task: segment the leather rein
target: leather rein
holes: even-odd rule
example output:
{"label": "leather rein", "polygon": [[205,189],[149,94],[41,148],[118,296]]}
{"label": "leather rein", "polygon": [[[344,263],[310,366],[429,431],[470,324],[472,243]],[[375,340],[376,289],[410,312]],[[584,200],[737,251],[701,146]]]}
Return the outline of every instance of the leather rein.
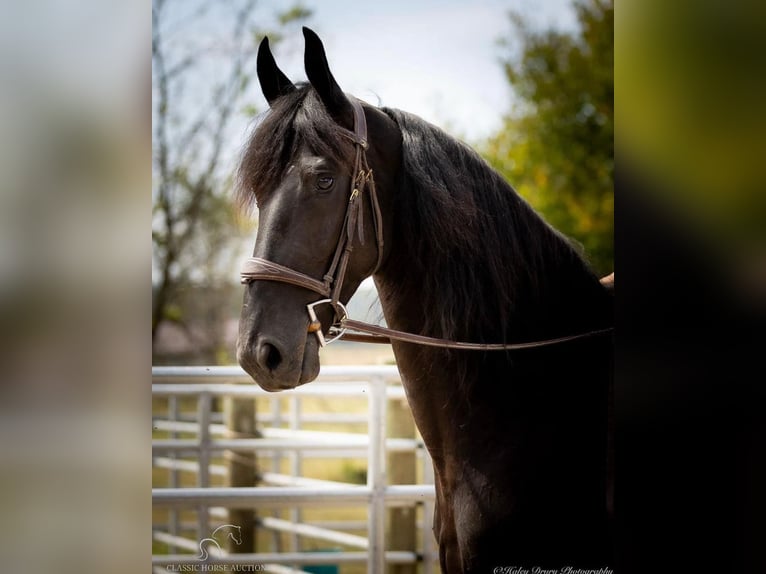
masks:
{"label": "leather rein", "polygon": [[[365,191],[369,191],[377,251],[377,261],[369,275],[373,275],[380,267],[384,245],[382,227],[382,218],[372,172],[367,162],[366,153],[368,147],[366,118],[361,103],[353,97],[348,97],[354,112],[354,132],[340,127],[342,134],[355,144],[355,156],[348,204],[340,236],[330,266],[321,281],[303,273],[259,257],[247,258],[241,270],[241,283],[248,284],[256,280],[276,281],[301,287],[319,294],[324,298],[306,305],[310,321],[307,332],[315,334],[321,347],[339,339],[357,342],[374,343],[389,343],[394,340],[429,346],[454,349],[487,351],[502,350],[508,351],[546,346],[608,333],[613,329],[608,328],[567,336],[532,342],[508,344],[504,343],[492,344],[462,342],[415,334],[350,319],[345,307],[339,300],[350,256],[353,250],[354,236],[358,237],[360,245],[364,245],[363,197]],[[326,339],[314,308],[324,304],[332,305],[335,313],[334,323],[330,328]]]}

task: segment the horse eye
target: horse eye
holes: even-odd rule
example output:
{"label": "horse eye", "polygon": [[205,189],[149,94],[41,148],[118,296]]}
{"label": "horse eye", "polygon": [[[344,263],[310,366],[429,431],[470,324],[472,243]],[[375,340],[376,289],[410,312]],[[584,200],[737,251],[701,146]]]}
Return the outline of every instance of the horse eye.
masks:
{"label": "horse eye", "polygon": [[334,184],[334,178],[331,176],[322,176],[316,179],[316,184],[317,188],[322,191],[327,191],[331,189]]}

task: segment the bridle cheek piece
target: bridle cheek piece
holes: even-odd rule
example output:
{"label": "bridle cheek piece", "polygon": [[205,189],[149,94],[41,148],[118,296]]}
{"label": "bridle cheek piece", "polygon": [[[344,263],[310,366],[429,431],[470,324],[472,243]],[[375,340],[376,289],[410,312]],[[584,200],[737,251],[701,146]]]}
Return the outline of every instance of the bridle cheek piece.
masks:
{"label": "bridle cheek piece", "polygon": [[[348,99],[354,111],[354,132],[339,126],[340,132],[355,144],[355,157],[348,202],[343,227],[329,268],[321,281],[293,269],[259,257],[251,257],[244,262],[241,272],[241,283],[248,284],[256,280],[274,281],[290,284],[307,289],[321,295],[321,299],[307,305],[309,321],[307,333],[314,333],[321,348],[339,339],[378,343],[389,343],[394,340],[442,348],[489,351],[504,351],[540,347],[612,332],[612,327],[578,334],[539,341],[508,344],[504,343],[490,344],[461,342],[409,333],[350,319],[345,307],[339,300],[355,238],[364,246],[363,196],[365,191],[369,191],[377,250],[377,260],[369,275],[373,275],[380,268],[384,245],[382,227],[382,218],[372,171],[367,162],[366,151],[368,147],[366,118],[361,104],[355,97],[349,95]],[[326,339],[314,307],[330,304],[335,312],[333,322]],[[354,334],[345,332],[348,330],[359,332]]]}

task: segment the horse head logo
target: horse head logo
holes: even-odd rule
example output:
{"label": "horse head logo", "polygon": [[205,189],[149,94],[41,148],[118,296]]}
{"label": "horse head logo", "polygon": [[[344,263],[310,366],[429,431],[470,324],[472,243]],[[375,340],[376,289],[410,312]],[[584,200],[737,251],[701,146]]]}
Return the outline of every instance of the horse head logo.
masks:
{"label": "horse head logo", "polygon": [[235,544],[240,545],[242,544],[242,535],[240,526],[229,524],[225,524],[215,529],[212,533],[210,537],[200,540],[199,544],[200,554],[197,558],[197,560],[202,561],[206,560],[209,556],[207,548],[210,544],[214,544],[221,552],[221,546],[215,537],[218,532],[227,528],[228,532],[225,538],[231,538]]}

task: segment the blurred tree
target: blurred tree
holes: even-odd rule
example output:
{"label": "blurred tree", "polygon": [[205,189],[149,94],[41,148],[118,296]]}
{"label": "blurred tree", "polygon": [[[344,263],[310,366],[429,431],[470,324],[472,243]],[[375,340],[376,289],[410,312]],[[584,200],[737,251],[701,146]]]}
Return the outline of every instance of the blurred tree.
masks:
{"label": "blurred tree", "polygon": [[612,0],[577,0],[573,3],[580,29],[569,34],[551,29],[536,31],[517,12],[510,15],[514,30],[510,40],[500,40],[509,54],[504,62],[507,77],[518,99],[497,134],[478,147],[487,160],[507,178],[511,183],[549,223],[584,246],[588,258],[596,271],[605,274],[613,270],[613,6]]}
{"label": "blurred tree", "polygon": [[[269,31],[257,24],[264,18],[255,18],[256,0],[236,0],[224,3],[196,2],[169,3],[165,0],[153,0],[152,12],[153,130],[153,286],[152,339],[154,344],[161,323],[172,322],[182,325],[191,337],[188,315],[195,314],[194,320],[205,325],[201,336],[208,347],[221,340],[223,320],[231,308],[220,297],[231,277],[232,260],[239,255],[236,249],[245,231],[237,221],[232,202],[228,194],[232,184],[233,158],[242,137],[231,135],[232,124],[259,111],[249,100],[248,91],[259,40],[268,33],[273,45],[281,39],[280,29],[304,22],[312,13],[299,3],[276,15]],[[191,289],[205,285],[207,296],[216,300],[189,303]]]}

